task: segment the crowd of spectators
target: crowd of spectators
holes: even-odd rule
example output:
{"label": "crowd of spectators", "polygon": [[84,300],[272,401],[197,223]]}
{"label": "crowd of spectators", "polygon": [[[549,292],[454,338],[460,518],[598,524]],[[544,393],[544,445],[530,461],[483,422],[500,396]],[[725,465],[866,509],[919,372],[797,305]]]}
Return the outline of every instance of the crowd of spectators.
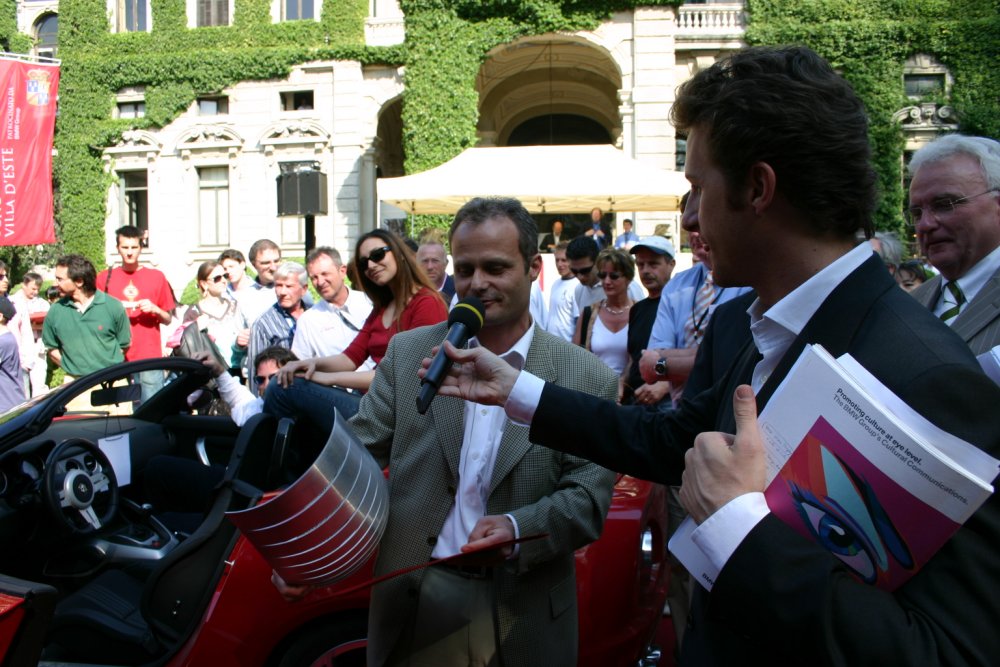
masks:
{"label": "crowd of spectators", "polygon": [[[996,654],[997,638],[987,631],[998,605],[989,593],[995,574],[996,501],[989,501],[923,571],[897,591],[876,590],[849,579],[831,556],[775,523],[762,499],[763,455],[736,460],[759,445],[754,399],[766,401],[797,342],[833,342],[879,370],[894,392],[932,413],[938,386],[964,400],[934,414],[946,424],[996,398],[971,355],[997,355],[1000,334],[1000,144],[992,139],[954,135],[935,140],[912,157],[908,215],[924,259],[909,259],[897,235],[870,230],[874,189],[867,148],[867,115],[849,87],[814,52],[793,48],[748,50],[701,72],[680,90],[675,121],[689,133],[688,176],[696,186],[682,215],[695,266],[674,276],[675,247],[666,237],[636,235],[629,220],[615,242],[605,212],[595,208],[584,231],[570,240],[559,220],[541,240],[531,215],[514,199],[474,199],[458,212],[446,239],[431,237],[414,246],[387,230],[362,234],[348,263],[333,248],[315,248],[302,264],[282,259],[279,246],[264,238],[249,248],[250,278],[242,252],[232,248],[197,268],[198,301],[180,314],[163,274],[142,264],[138,229],[125,227],[115,231],[120,264],[99,273],[79,254],[59,258],[55,272],[58,301],[40,298],[41,275],[28,272],[10,300],[5,265],[0,268],[0,409],[45,389],[38,368],[49,356],[71,379],[113,363],[163,354],[163,326],[207,331],[233,375],[215,358],[206,358],[237,423],[260,411],[294,418],[323,434],[332,430],[334,411],[351,418],[360,439],[391,472],[391,516],[375,569],[380,573],[455,555],[472,543],[497,547],[496,559],[476,568],[441,568],[374,588],[368,654],[376,665],[416,655],[427,663],[467,651],[485,664],[526,662],[533,651],[548,664],[573,664],[576,623],[547,613],[549,596],[572,571],[571,552],[599,535],[615,469],[675,485],[670,500],[674,527],[688,507],[722,572],[712,592],[694,592],[677,571],[670,608],[695,620],[675,623],[684,664],[866,663],[898,664]],[[449,304],[470,293],[485,302],[484,327],[468,350],[446,352],[461,365],[440,390],[445,402],[429,423],[412,409],[418,367],[444,335]],[[486,623],[475,643],[450,636],[450,607],[472,599],[469,624]],[[995,419],[965,419],[969,441],[995,447]],[[557,271],[546,303],[537,287],[542,252],[554,252]],[[840,209],[807,206],[798,198],[821,188]],[[896,361],[904,328],[922,358]],[[752,109],[765,121],[749,118],[743,95],[774,93]],[[935,382],[924,392],[906,381],[917,367]],[[813,145],[800,156],[792,136],[800,123]],[[548,539],[516,546],[509,542],[530,528]],[[144,374],[134,380],[150,393],[165,379]],[[844,190],[814,168],[843,171]],[[309,592],[275,581],[289,600]],[[455,253],[455,275],[447,275],[446,242]],[[813,159],[820,148],[843,159]],[[815,140],[838,131],[842,141]]]}

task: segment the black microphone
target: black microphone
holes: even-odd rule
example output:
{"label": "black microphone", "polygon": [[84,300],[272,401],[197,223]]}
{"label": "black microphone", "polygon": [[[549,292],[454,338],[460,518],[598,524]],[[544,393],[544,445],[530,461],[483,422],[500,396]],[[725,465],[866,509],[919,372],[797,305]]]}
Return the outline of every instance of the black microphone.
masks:
{"label": "black microphone", "polygon": [[[451,311],[448,320],[449,329],[445,340],[458,348],[464,347],[470,338],[478,333],[484,322],[484,306],[477,297],[469,296],[457,303]],[[416,401],[417,409],[420,414],[425,414],[453,362],[446,354],[443,343],[423,377],[419,394]]]}

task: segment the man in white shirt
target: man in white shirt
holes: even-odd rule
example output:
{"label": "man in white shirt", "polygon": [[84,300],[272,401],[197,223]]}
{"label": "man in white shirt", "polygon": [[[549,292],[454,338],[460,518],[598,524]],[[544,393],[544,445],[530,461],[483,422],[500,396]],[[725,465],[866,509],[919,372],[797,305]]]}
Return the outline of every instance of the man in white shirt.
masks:
{"label": "man in white shirt", "polygon": [[[337,250],[331,247],[322,246],[311,251],[307,257],[307,273],[321,300],[303,314],[298,321],[291,349],[301,359],[335,355],[347,348],[361,329],[372,310],[372,304],[363,292],[349,289],[344,281],[348,270]],[[375,367],[370,358],[358,369],[367,371]]]}
{"label": "man in white shirt", "polygon": [[914,290],[912,296],[929,308],[963,338],[977,356],[1000,344],[1000,142],[986,138],[947,134],[915,152],[908,167],[913,179],[910,185],[908,216],[916,231],[921,250],[940,274]]}
{"label": "man in white shirt", "polygon": [[[720,571],[711,592],[696,591],[678,665],[952,665],[990,664],[1000,649],[992,621],[1000,615],[1000,598],[982,592],[1000,588],[995,545],[1000,541],[1000,499],[993,495],[914,576],[892,592],[856,580],[846,562],[861,548],[835,516],[813,516],[829,534],[829,548],[808,539],[771,513],[764,499],[766,456],[756,417],[807,344],[820,344],[835,356],[848,353],[906,403],[933,422],[996,456],[1000,451],[1000,420],[993,418],[1000,391],[982,372],[967,347],[940,321],[901,291],[867,244],[854,247],[855,230],[870,232],[878,182],[871,167],[865,107],[847,83],[820,57],[805,47],[764,47],[742,50],[702,71],[680,87],[671,116],[689,140],[685,174],[693,188],[682,222],[686,230],[701,232],[713,249],[714,275],[720,285],[751,285],[759,295],[749,311],[752,339],[726,377],[670,413],[651,413],[636,406],[620,406],[543,382],[526,371],[513,370],[482,349],[445,349],[457,365],[439,395],[502,405],[512,421],[531,424],[531,442],[583,456],[619,471],[666,483],[682,480],[681,501],[698,525],[691,538]],[[875,522],[893,521],[876,513]]]}
{"label": "man in white shirt", "polygon": [[579,282],[570,270],[566,252],[569,241],[561,241],[553,250],[556,268],[560,278],[552,284],[551,289],[546,330],[568,342],[572,341],[575,326],[574,319],[575,290]]}
{"label": "man in white shirt", "polygon": [[[280,262],[280,251],[274,243],[266,240],[257,241],[251,248],[252,253],[260,249],[259,254],[266,264],[265,269],[269,276],[270,287],[266,287],[246,274],[246,262],[243,253],[233,248],[227,249],[221,253],[218,260],[229,277],[229,296],[237,301],[248,323],[252,325],[276,300],[273,287],[273,270],[278,267],[271,268],[272,259],[275,255]],[[272,244],[275,248],[261,249],[259,244]]]}

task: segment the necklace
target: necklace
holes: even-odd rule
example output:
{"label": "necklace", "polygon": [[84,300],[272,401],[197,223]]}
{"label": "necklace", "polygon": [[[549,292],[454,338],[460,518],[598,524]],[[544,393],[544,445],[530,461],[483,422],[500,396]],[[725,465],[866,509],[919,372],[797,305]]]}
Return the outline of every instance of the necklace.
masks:
{"label": "necklace", "polygon": [[603,307],[608,312],[614,315],[620,315],[624,313],[630,309],[631,304],[627,304],[621,308],[617,309],[612,308],[606,301]]}

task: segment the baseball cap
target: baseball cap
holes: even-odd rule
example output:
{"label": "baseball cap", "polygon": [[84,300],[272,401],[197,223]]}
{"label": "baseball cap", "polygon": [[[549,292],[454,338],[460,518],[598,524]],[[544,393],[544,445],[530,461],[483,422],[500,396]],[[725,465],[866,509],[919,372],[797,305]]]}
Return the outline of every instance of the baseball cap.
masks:
{"label": "baseball cap", "polygon": [[6,296],[0,296],[0,312],[3,316],[5,323],[9,323],[16,313],[15,307]]}
{"label": "baseball cap", "polygon": [[674,247],[670,241],[663,237],[654,235],[643,237],[630,248],[629,252],[633,254],[640,248],[646,248],[657,254],[664,255],[668,255],[672,260],[675,256],[675,251]]}

